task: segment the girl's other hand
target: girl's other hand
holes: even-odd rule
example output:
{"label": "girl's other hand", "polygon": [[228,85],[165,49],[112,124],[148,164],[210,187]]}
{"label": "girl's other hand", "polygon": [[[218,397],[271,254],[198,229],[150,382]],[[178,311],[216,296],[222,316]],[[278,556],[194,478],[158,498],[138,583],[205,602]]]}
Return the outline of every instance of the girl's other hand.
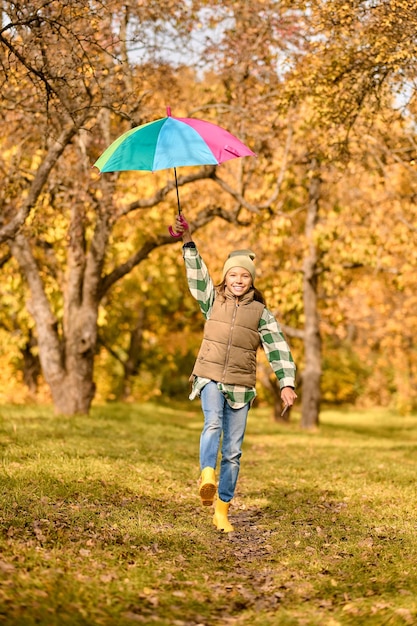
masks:
{"label": "girl's other hand", "polygon": [[297,395],[292,387],[284,387],[281,391],[281,399],[283,403],[284,407],[291,407],[294,403],[297,398]]}

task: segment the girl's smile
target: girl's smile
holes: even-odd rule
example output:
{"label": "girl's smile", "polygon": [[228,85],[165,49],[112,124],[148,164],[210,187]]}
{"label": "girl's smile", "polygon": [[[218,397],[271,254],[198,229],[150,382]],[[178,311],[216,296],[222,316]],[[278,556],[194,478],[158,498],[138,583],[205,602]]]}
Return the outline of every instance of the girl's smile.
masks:
{"label": "girl's smile", "polygon": [[241,267],[232,267],[227,273],[225,277],[225,282],[226,286],[233,295],[239,297],[243,295],[248,292],[252,285],[252,277],[250,273],[245,269]]}

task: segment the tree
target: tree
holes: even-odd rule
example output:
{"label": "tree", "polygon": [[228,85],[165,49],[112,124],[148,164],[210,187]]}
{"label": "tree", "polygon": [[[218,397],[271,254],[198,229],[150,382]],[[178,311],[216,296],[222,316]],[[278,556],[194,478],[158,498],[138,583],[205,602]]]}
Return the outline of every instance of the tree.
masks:
{"label": "tree", "polygon": [[[30,288],[30,309],[35,320],[41,366],[59,412],[87,411],[94,393],[93,367],[98,341],[97,321],[119,282],[161,248],[173,243],[165,232],[166,214],[175,210],[174,182],[168,174],[97,176],[90,167],[105,147],[124,130],[153,118],[174,100],[179,114],[202,115],[232,129],[258,153],[257,160],[241,160],[230,167],[182,170],[179,180],[181,191],[191,207],[192,227],[204,237],[221,238],[224,245],[262,236],[260,265],[279,268],[280,279],[264,270],[260,278],[276,309],[283,311],[287,334],[306,346],[298,361],[303,372],[303,426],[317,426],[320,404],[321,345],[323,332],[339,332],[329,313],[335,299],[351,281],[352,270],[374,263],[367,250],[376,250],[373,240],[361,231],[368,189],[355,196],[352,188],[360,178],[354,168],[373,173],[384,162],[411,159],[413,101],[407,102],[408,128],[398,129],[401,153],[378,128],[391,128],[393,118],[399,119],[392,96],[415,77],[415,16],[408,3],[318,2],[309,3],[243,2],[143,3],[37,0],[32,3],[3,1],[0,59],[4,72],[0,166],[2,171],[0,242],[18,262]],[[191,41],[198,22],[216,37],[191,56],[195,71],[160,45]],[[342,220],[352,216],[351,228],[360,235],[361,247],[336,245],[336,238],[356,241]],[[404,262],[401,266],[401,288],[407,291],[413,282]],[[386,186],[375,194],[388,205]],[[342,195],[341,175],[351,169]],[[132,369],[126,345],[122,362]],[[395,216],[391,207],[383,218],[386,224]],[[399,195],[406,187],[405,180],[395,188]],[[288,299],[278,295],[283,286]]]}
{"label": "tree", "polygon": [[[130,24],[142,19],[158,29],[162,11],[159,2],[137,10],[122,3],[60,2],[40,0],[29,5],[25,3],[4,3],[6,25],[1,32],[2,60],[8,79],[3,85],[11,133],[5,135],[3,168],[9,174],[4,194],[0,242],[7,242],[27,281],[31,297],[29,307],[36,324],[41,365],[57,411],[67,414],[87,412],[95,393],[93,370],[97,341],[97,320],[100,303],[108,291],[159,246],[174,243],[168,235],[155,235],[155,228],[148,228],[137,240],[131,255],[112,267],[106,266],[109,241],[117,223],[126,219],[134,213],[160,205],[173,189],[172,180],[147,197],[121,205],[114,200],[124,184],[116,185],[117,177],[97,178],[91,171],[91,163],[112,136],[120,134],[121,127],[114,124],[121,119],[134,124],[142,121],[163,99],[163,91],[178,92],[181,80],[166,81],[172,69],[165,63],[145,61],[141,66],[129,64],[127,42],[124,38]],[[62,257],[62,238],[67,240],[65,280],[62,275],[44,275],[46,254]],[[235,214],[210,206],[201,211],[191,225],[197,229],[220,215],[233,222]],[[213,178],[213,167],[179,177],[179,187],[201,180]],[[139,83],[144,98],[147,91],[159,89],[158,97],[149,97],[148,105],[140,107],[141,98],[135,95]],[[173,5],[169,17],[175,24],[181,24],[183,13]],[[28,139],[24,133],[29,121],[37,131]],[[13,106],[18,97],[21,103],[17,109]],[[131,184],[132,177],[125,177],[126,184]],[[115,31],[114,24],[119,24],[119,33]],[[39,239],[45,244],[38,248]]]}
{"label": "tree", "polygon": [[[304,120],[306,152],[313,154],[315,163],[320,162],[320,170],[328,170],[338,163],[342,168],[350,161],[351,142],[357,125],[370,135],[381,113],[390,109],[394,93],[415,75],[416,44],[415,39],[416,13],[407,2],[384,3],[340,2],[329,3],[319,1],[308,4],[309,10],[305,12],[307,48],[308,54],[302,53],[289,72],[283,88],[282,100],[298,104],[307,115]],[[318,424],[320,402],[319,383],[321,372],[319,306],[320,278],[325,271],[326,261],[319,249],[320,226],[326,218],[323,209],[319,210],[321,176],[315,164],[311,172],[306,213],[306,252],[303,265],[304,285],[304,338],[305,368],[303,374],[303,397],[302,426],[313,427]],[[355,267],[354,255],[348,253],[347,265]],[[369,149],[363,146],[362,159]],[[299,8],[304,10],[304,3],[299,3]]]}

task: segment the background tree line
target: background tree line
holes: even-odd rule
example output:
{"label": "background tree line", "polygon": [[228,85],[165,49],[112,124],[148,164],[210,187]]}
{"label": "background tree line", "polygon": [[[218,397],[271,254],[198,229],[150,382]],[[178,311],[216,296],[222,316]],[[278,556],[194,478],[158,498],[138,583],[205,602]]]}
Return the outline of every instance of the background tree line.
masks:
{"label": "background tree line", "polygon": [[[226,2],[148,2],[35,0],[30,3],[3,0],[0,39],[1,86],[0,165],[2,171],[0,233],[2,278],[0,308],[1,355],[4,398],[24,398],[23,383],[35,395],[50,394],[57,411],[68,415],[88,411],[93,399],[170,397],[187,394],[187,379],[201,335],[202,321],[186,289],[179,244],[170,238],[165,227],[174,220],[176,201],[172,172],[99,175],[91,166],[111,141],[130,128],[163,116],[169,104],[174,115],[207,118],[236,134],[256,152],[257,158],[241,159],[219,167],[183,168],[178,172],[181,200],[197,241],[214,276],[219,275],[227,249],[250,245],[258,252],[259,286],[282,322],[298,364],[303,427],[317,425],[321,402],[391,404],[405,413],[416,407],[415,286],[416,248],[416,12],[408,2],[400,1]],[[275,402],[276,385],[262,365],[260,397]]]}

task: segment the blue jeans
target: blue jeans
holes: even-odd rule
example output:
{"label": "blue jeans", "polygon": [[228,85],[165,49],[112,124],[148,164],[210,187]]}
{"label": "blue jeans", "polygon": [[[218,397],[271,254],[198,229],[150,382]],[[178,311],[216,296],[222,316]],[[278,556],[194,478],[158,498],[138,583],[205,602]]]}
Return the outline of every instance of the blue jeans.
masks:
{"label": "blue jeans", "polygon": [[219,391],[216,383],[211,381],[205,385],[200,394],[202,407],[204,415],[204,425],[200,439],[200,465],[201,469],[208,467],[216,468],[217,459],[222,432],[223,434],[218,492],[219,498],[225,502],[229,502],[233,498],[240,468],[241,449],[245,432],[250,403],[239,409],[234,409],[228,404],[225,395]]}

